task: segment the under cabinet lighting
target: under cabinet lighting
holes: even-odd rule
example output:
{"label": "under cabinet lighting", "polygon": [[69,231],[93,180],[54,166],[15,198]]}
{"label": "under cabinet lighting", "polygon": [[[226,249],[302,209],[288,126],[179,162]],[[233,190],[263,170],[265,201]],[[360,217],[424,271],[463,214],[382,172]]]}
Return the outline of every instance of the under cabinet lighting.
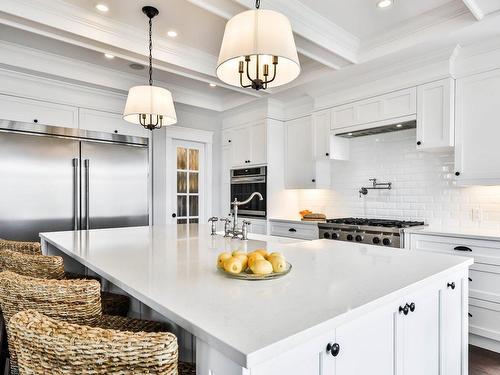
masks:
{"label": "under cabinet lighting", "polygon": [[107,53],[104,54],[104,55],[106,58],[111,60],[112,58],[113,60],[115,56],[111,54]]}
{"label": "under cabinet lighting", "polygon": [[103,12],[107,12],[109,11],[109,7],[107,5],[103,4],[97,4],[95,7],[98,11]]}
{"label": "under cabinet lighting", "polygon": [[378,0],[377,6],[380,8],[386,8],[391,6],[392,4],[393,6],[393,0],[380,0],[379,2]]}
{"label": "under cabinet lighting", "polygon": [[401,124],[396,125],[397,128],[400,128],[404,125]]}
{"label": "under cabinet lighting", "polygon": [[209,83],[209,86],[215,88],[213,87],[217,87],[218,86],[214,83]]}
{"label": "under cabinet lighting", "polygon": [[178,33],[176,31],[172,30],[171,30],[167,32],[167,35],[172,38],[174,38],[178,36]]}
{"label": "under cabinet lighting", "polygon": [[353,135],[353,133],[349,133],[346,135],[351,136]]}

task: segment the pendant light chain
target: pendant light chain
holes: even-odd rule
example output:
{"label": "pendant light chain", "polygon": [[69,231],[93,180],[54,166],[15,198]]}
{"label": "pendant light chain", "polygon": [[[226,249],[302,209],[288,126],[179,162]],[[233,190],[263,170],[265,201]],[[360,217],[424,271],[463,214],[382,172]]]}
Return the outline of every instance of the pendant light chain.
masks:
{"label": "pendant light chain", "polygon": [[149,18],[149,85],[151,86],[153,85],[152,72],[152,50],[153,46],[152,41],[152,18]]}

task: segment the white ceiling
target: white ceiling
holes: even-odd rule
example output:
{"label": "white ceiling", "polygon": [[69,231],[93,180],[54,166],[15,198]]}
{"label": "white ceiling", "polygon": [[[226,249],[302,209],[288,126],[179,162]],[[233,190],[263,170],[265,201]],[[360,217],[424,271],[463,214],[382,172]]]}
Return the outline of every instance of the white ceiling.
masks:
{"label": "white ceiling", "polygon": [[[392,8],[380,9],[376,6],[377,0],[262,0],[261,8],[281,11],[289,18],[293,29],[303,70],[296,81],[268,92],[259,92],[226,85],[215,78],[217,58],[226,21],[243,10],[253,7],[255,0],[0,0],[0,40],[70,59],[75,62],[75,68],[81,63],[128,75],[132,81],[146,79],[146,71],[134,71],[129,68],[130,62],[147,64],[147,19],[140,9],[145,5],[155,5],[161,13],[154,21],[154,52],[155,78],[166,87],[170,85],[175,96],[185,103],[222,111],[270,95],[284,100],[298,98],[309,93],[311,86],[321,86],[355,68],[381,60],[390,62],[390,56],[408,56],[418,48],[419,54],[443,44],[467,40],[467,31],[472,24],[487,25],[482,19],[500,9],[500,0],[396,0]],[[111,88],[123,90],[123,86],[117,85],[118,74],[114,81],[94,79],[94,84],[120,86]],[[110,11],[102,14],[94,8],[97,3],[105,3]],[[489,23],[489,35],[500,34],[500,28]],[[110,52],[117,57],[112,60],[105,60],[103,52]],[[174,30],[179,34],[175,39],[166,35],[168,30]],[[37,64],[20,60],[30,70]],[[219,86],[215,89],[208,86],[208,82],[216,82]],[[58,74],[46,68],[47,74]]]}
{"label": "white ceiling", "polygon": [[451,2],[462,3],[462,0],[396,0],[393,6],[382,9],[377,7],[377,0],[350,0],[346,1],[336,0],[299,0],[304,4],[310,8],[357,37],[361,39],[368,38],[377,33],[388,31],[394,26],[398,24],[409,20],[429,11]]}

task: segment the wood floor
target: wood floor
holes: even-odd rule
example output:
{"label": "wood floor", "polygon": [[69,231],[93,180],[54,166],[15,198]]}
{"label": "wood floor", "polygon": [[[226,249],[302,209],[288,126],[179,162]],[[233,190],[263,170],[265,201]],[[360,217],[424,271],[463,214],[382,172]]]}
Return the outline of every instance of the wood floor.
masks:
{"label": "wood floor", "polygon": [[469,346],[469,375],[500,375],[500,354],[480,348],[473,346]]}

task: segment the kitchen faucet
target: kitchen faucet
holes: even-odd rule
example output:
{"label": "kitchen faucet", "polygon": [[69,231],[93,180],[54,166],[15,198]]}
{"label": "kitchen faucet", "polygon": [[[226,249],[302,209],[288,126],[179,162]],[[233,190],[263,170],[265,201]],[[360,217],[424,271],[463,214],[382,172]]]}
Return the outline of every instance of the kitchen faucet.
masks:
{"label": "kitchen faucet", "polygon": [[241,236],[242,241],[247,239],[248,230],[247,226],[251,223],[248,221],[243,221],[242,228],[240,231],[237,227],[238,217],[238,206],[244,205],[248,203],[257,196],[261,201],[264,200],[263,196],[258,192],[253,192],[246,201],[239,202],[236,197],[231,204],[233,207],[233,218],[232,229],[228,230],[225,234],[227,236],[237,237]]}

